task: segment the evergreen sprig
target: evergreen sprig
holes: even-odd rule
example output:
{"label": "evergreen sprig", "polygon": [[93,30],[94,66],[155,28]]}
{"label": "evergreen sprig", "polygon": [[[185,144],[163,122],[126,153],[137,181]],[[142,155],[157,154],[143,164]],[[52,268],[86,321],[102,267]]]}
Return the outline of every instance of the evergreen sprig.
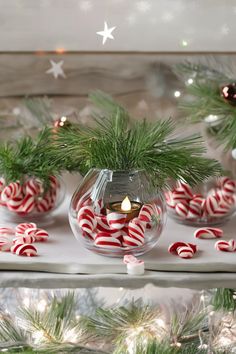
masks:
{"label": "evergreen sprig", "polygon": [[4,177],[7,183],[15,181],[22,181],[25,176],[32,176],[39,178],[46,186],[49,182],[48,177],[52,175],[60,175],[61,167],[53,158],[53,136],[50,128],[44,128],[38,135],[37,137],[33,138],[29,136],[23,137],[16,142],[8,142],[0,145],[0,176]]}
{"label": "evergreen sprig", "polygon": [[145,120],[135,122],[131,120],[126,110],[106,95],[101,92],[97,92],[90,96],[94,104],[100,108],[103,108],[102,112],[96,112],[94,116],[95,122],[95,127],[84,126],[79,124],[73,125],[70,129],[62,130],[58,133],[55,155],[55,159],[59,160],[70,171],[78,170],[85,174],[89,169],[94,168],[117,170],[126,170],[143,169],[150,175],[157,186],[162,187],[168,179],[183,179],[192,185],[201,182],[206,178],[215,174],[219,173],[220,169],[218,162],[206,158],[202,156],[205,150],[200,137],[195,135],[189,137],[173,138],[173,136],[176,126],[171,119],[150,123]]}
{"label": "evergreen sprig", "polygon": [[[229,84],[235,81],[230,76],[226,75],[222,72],[207,67],[203,65],[197,65],[189,63],[185,63],[177,67],[178,71],[184,74],[192,75],[194,78],[193,84],[186,86],[186,93],[189,95],[180,102],[180,107],[183,111],[188,122],[195,123],[203,121],[207,116],[212,115],[218,116],[217,126],[213,128],[210,128],[210,132],[214,134],[219,143],[224,145],[227,150],[236,148],[236,111],[235,107],[226,102],[221,95],[221,89],[224,84]],[[189,97],[190,94],[191,100]]]}
{"label": "evergreen sprig", "polygon": [[225,288],[218,288],[220,289],[216,289],[215,293],[212,299],[212,304],[214,308],[214,310],[219,311],[219,310],[228,311],[235,311],[236,309],[236,291],[235,289]]}

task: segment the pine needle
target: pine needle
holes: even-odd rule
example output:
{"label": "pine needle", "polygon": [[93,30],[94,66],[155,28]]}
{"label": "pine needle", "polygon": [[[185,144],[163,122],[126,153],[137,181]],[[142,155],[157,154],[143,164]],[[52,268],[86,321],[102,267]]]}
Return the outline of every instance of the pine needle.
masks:
{"label": "pine needle", "polygon": [[77,124],[66,130],[61,130],[58,135],[56,143],[55,158],[70,171],[79,171],[83,174],[87,173],[89,169],[93,168],[117,170],[145,170],[151,177],[155,186],[162,187],[168,179],[172,178],[177,179],[182,178],[192,185],[201,182],[206,178],[213,175],[218,174],[221,169],[219,163],[214,160],[210,160],[202,157],[204,150],[200,137],[195,135],[181,140],[172,138],[175,128],[175,124],[171,119],[163,121],[158,121],[154,123],[150,123],[145,120],[132,122],[127,112],[110,97],[100,92],[98,92],[91,96],[95,105],[103,108],[102,113],[96,113],[96,127],[88,127]]}

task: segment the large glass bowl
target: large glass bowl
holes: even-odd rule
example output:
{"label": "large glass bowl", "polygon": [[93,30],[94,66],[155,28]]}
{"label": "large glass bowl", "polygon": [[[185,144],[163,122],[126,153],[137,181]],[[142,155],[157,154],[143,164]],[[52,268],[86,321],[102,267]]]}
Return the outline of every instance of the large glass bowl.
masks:
{"label": "large glass bowl", "polygon": [[53,176],[49,177],[49,185],[46,190],[37,178],[26,176],[25,177],[22,182],[14,182],[6,184],[3,178],[0,178],[0,215],[3,220],[9,221],[15,223],[20,223],[24,221],[34,222],[40,224],[46,224],[52,222],[52,214],[61,204],[65,196],[65,185],[61,178]]}
{"label": "large glass bowl", "polygon": [[207,226],[224,224],[226,222],[232,217],[236,209],[236,182],[228,177],[221,177],[219,178],[213,178],[193,188],[191,188],[184,183],[179,182],[169,191],[165,193],[168,216],[175,220],[176,222],[193,226]]}
{"label": "large glass bowl", "polygon": [[92,169],[85,177],[75,192],[72,198],[69,211],[69,219],[71,227],[76,238],[79,241],[88,249],[96,253],[107,256],[116,257],[121,257],[126,254],[133,254],[137,256],[143,254],[153,248],[157,242],[162,232],[165,220],[165,206],[164,199],[161,194],[158,194],[144,171],[114,171],[106,169],[100,170]]}

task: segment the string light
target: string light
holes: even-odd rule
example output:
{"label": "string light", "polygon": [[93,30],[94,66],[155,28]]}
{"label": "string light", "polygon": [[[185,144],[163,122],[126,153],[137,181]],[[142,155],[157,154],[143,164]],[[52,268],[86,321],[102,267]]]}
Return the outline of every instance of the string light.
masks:
{"label": "string light", "polygon": [[193,85],[194,80],[191,78],[190,77],[187,81],[187,84],[191,85],[192,83]]}
{"label": "string light", "polygon": [[181,92],[179,91],[175,91],[174,94],[175,97],[178,98],[181,96]]}
{"label": "string light", "polygon": [[188,46],[188,42],[186,40],[182,40],[182,42],[181,43],[183,47],[187,47]]}

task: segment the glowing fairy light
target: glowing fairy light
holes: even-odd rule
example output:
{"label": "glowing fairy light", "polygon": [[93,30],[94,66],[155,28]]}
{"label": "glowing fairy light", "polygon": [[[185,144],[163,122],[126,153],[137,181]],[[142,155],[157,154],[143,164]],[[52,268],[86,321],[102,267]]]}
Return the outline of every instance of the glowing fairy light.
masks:
{"label": "glowing fairy light", "polygon": [[179,98],[181,96],[181,92],[177,90],[177,91],[174,92],[174,96],[177,98]]}
{"label": "glowing fairy light", "polygon": [[183,47],[187,47],[188,46],[188,42],[186,40],[182,40],[182,42],[181,43]]}
{"label": "glowing fairy light", "polygon": [[193,84],[194,80],[191,78],[190,77],[187,81],[187,82],[189,85]]}
{"label": "glowing fairy light", "polygon": [[46,300],[42,299],[42,301],[41,299],[37,305],[37,310],[40,312],[44,312],[46,308],[47,304]]}

